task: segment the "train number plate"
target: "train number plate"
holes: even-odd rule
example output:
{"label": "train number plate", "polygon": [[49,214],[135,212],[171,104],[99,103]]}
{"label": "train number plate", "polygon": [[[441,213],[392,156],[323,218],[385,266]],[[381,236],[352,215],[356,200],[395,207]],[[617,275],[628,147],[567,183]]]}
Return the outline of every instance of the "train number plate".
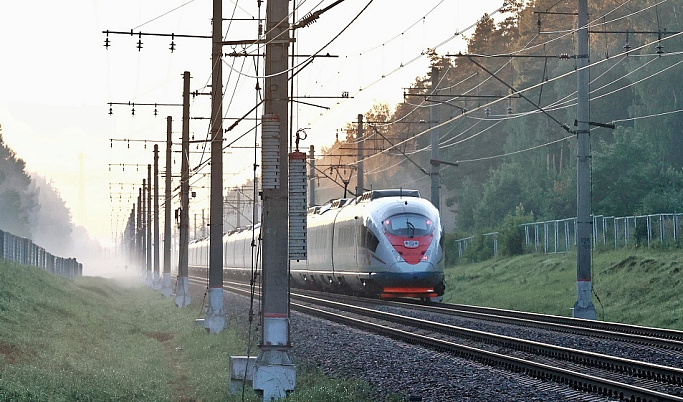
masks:
{"label": "train number plate", "polygon": [[415,240],[408,240],[404,241],[404,246],[407,248],[417,248],[419,245],[419,241]]}

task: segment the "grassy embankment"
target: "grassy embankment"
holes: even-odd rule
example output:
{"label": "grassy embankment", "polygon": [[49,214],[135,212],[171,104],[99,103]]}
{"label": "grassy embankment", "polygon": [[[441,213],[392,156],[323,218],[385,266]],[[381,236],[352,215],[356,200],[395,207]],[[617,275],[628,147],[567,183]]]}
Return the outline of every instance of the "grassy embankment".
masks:
{"label": "grassy embankment", "polygon": [[[241,400],[227,395],[229,356],[246,354],[246,335],[232,324],[219,334],[209,336],[192,322],[200,315],[200,299],[185,309],[177,309],[172,302],[140,284],[128,285],[112,280],[85,277],[67,280],[36,269],[0,261],[0,400],[70,401],[74,400],[205,401]],[[680,270],[683,265],[683,251],[630,250],[596,253],[593,258],[593,284],[600,301],[594,300],[599,319],[683,330],[683,283]],[[576,256],[571,254],[529,255],[474,264],[452,266],[446,269],[447,285],[446,302],[482,305],[568,316],[576,298]],[[361,383],[326,377],[313,370],[297,366],[297,385],[291,401],[372,401],[368,388]],[[247,392],[249,402],[259,400],[253,393]]]}
{"label": "grassy embankment", "polygon": [[[598,319],[640,325],[683,330],[683,251],[675,249],[669,250],[630,250],[594,252],[592,264],[593,289],[597,297],[593,297]],[[477,264],[456,265],[446,269],[447,291],[444,302],[478,305],[566,316],[570,316],[576,297],[576,253],[564,254],[533,254],[510,258],[495,259]]]}
{"label": "grassy embankment", "polygon": [[[228,397],[229,372],[229,355],[246,355],[246,336],[231,325],[219,334],[209,335],[193,323],[200,314],[201,300],[195,300],[187,308],[179,309],[168,299],[136,282],[128,285],[109,279],[85,277],[68,280],[37,269],[0,261],[0,400],[61,401],[87,400],[94,401],[240,401],[242,396]],[[326,377],[312,370],[297,367],[297,388],[290,399],[294,401],[372,401],[368,388],[359,382]],[[248,391],[246,401],[261,400]]]}

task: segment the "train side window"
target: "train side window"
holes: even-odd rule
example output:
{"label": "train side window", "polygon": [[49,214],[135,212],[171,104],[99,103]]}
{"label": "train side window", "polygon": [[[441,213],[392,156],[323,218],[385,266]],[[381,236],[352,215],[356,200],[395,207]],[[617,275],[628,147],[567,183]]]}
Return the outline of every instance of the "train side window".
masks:
{"label": "train side window", "polygon": [[365,226],[362,226],[360,230],[361,232],[361,245],[365,248],[375,252],[379,244],[379,240],[376,235]]}

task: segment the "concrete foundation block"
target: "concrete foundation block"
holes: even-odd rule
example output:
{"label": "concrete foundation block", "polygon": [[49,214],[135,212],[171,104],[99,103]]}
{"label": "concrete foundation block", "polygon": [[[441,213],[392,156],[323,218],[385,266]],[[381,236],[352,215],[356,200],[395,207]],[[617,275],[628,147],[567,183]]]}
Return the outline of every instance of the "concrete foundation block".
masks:
{"label": "concrete foundation block", "polygon": [[230,356],[230,377],[229,392],[234,395],[235,394],[241,393],[243,385],[251,387],[253,382],[253,374],[254,374],[257,357],[255,356],[251,357],[245,356]]}

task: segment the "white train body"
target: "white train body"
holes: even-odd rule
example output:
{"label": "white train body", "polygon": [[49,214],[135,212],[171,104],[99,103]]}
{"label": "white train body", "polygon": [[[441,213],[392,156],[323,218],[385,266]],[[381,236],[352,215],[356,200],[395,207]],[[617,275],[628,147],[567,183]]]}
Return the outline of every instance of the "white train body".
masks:
{"label": "white train body", "polygon": [[[444,258],[442,243],[442,229],[438,210],[427,200],[421,198],[416,190],[374,190],[354,199],[340,199],[320,207],[310,207],[307,222],[307,260],[291,261],[290,274],[292,286],[385,297],[414,297],[425,299],[441,297],[445,289],[443,268]],[[223,236],[225,274],[229,277],[249,278],[256,248],[252,246],[252,230],[247,230]],[[190,243],[189,260],[190,267],[208,267],[208,239]]]}

